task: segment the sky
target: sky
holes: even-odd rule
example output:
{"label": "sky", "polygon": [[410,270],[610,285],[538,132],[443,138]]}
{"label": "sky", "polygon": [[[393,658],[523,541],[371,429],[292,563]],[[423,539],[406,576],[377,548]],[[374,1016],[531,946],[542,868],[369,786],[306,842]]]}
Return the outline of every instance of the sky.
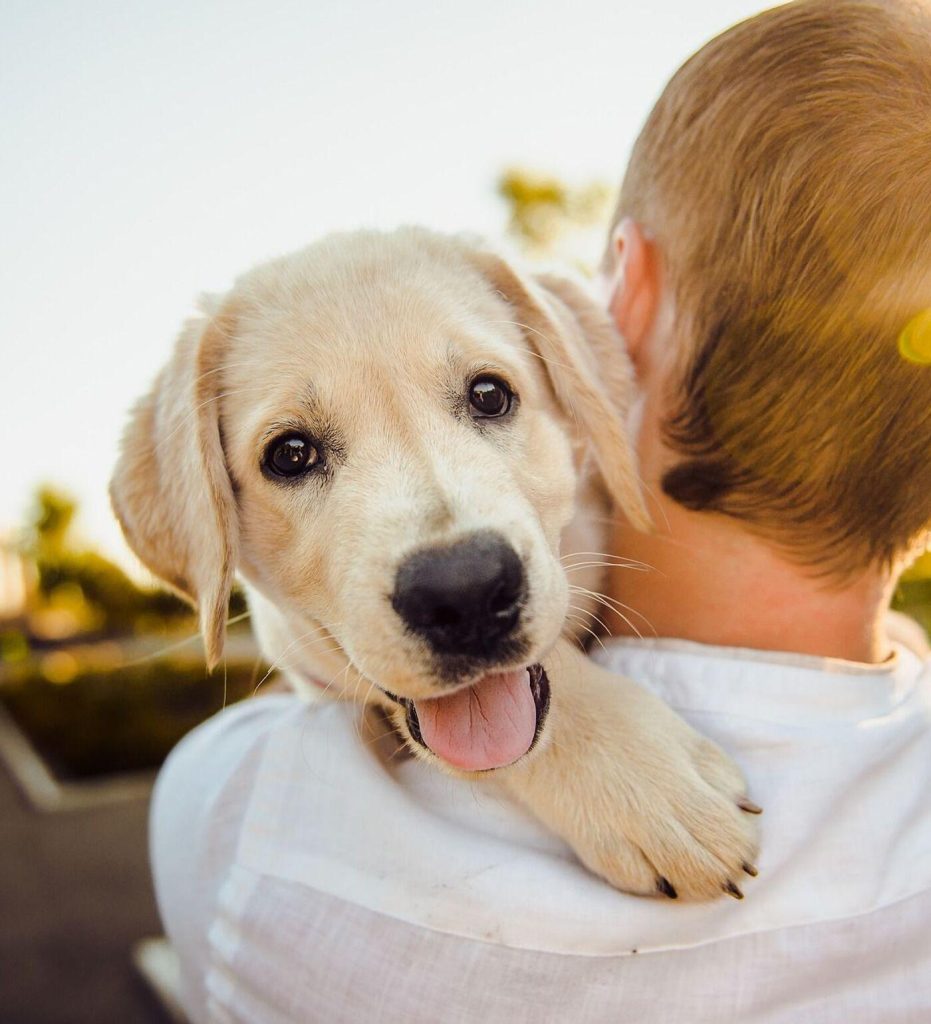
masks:
{"label": "sky", "polygon": [[21,522],[36,484],[53,481],[80,498],[82,536],[128,565],[129,560],[105,494],[127,408],[148,388],[199,292],[224,290],[248,266],[336,230],[410,223],[501,238],[507,215],[494,189],[500,171],[516,164],[579,183],[599,179],[617,183],[638,129],[669,76],[686,57],[714,34],[767,5],[745,0],[593,0],[513,2],[506,0],[360,0],[281,2],[5,0],[0,19],[0,346],[3,386],[0,392],[0,539]]}

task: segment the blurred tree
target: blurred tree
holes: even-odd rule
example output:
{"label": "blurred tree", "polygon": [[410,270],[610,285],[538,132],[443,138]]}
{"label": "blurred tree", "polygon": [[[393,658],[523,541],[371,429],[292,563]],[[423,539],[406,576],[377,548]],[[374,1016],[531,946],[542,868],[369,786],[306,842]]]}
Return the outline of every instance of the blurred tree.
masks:
{"label": "blurred tree", "polygon": [[72,535],[77,506],[75,500],[59,489],[46,485],[38,489],[19,546],[22,555],[37,568],[37,585],[26,620],[37,638],[55,640],[79,634],[110,634],[159,629],[178,621],[191,619],[191,610],[184,602],[163,590],[146,590],[139,587],[117,566],[99,553],[79,546]]}
{"label": "blurred tree", "polygon": [[581,265],[588,272],[600,256],[613,196],[613,187],[598,181],[578,186],[570,186],[553,176],[518,168],[512,168],[503,173],[498,182],[498,193],[507,205],[509,213],[508,232],[518,245],[533,258],[549,259],[559,256]]}
{"label": "blurred tree", "polygon": [[66,536],[72,524],[76,510],[76,502],[64,493],[49,486],[41,486],[34,497],[33,510],[27,525],[27,541],[35,553],[53,555],[64,550]]}
{"label": "blurred tree", "polygon": [[927,581],[931,582],[931,548],[919,556],[902,575],[901,579],[903,583],[907,583],[923,581]]}
{"label": "blurred tree", "polygon": [[[230,644],[222,673],[208,677],[199,649],[196,619],[188,605],[164,590],[139,588],[120,568],[97,552],[83,547],[75,537],[76,501],[58,488],[43,486],[38,490],[27,521],[14,546],[30,580],[24,603],[0,624],[0,701],[58,775],[73,777],[156,766],[185,732],[229,701],[252,693],[262,672],[251,642]],[[235,595],[231,607],[236,616],[245,607],[241,595]],[[161,638],[170,631],[172,640],[166,644]]]}

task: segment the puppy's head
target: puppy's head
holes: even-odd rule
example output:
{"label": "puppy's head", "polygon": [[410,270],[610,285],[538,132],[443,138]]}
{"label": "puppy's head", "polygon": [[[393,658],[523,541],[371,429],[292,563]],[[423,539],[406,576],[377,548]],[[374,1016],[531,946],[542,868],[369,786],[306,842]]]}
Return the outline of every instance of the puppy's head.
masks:
{"label": "puppy's head", "polygon": [[[546,683],[536,664],[559,635],[567,615],[568,587],[559,559],[559,537],[573,515],[578,468],[590,443],[608,492],[635,522],[647,521],[623,419],[630,381],[615,338],[591,303],[564,281],[523,277],[500,257],[455,240],[407,229],[390,235],[339,235],[246,274],[222,301],[184,329],[170,364],[134,412],[111,488],[114,507],[131,546],[151,569],[198,605],[210,663],[220,658],[227,597],[236,570],[299,639],[320,625],[335,639],[358,673],[400,702],[412,736],[460,768],[477,768],[509,763],[532,746],[545,712]],[[592,342],[604,344],[605,367],[596,367]]]}

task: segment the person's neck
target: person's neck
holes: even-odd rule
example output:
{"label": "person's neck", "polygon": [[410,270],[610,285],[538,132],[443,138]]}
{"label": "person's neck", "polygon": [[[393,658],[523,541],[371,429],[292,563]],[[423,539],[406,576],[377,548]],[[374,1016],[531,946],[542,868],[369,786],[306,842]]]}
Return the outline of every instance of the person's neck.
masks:
{"label": "person's neck", "polygon": [[622,524],[616,527],[608,549],[616,556],[640,561],[649,567],[642,572],[608,569],[607,595],[631,609],[611,612],[605,621],[611,635],[636,635],[678,638],[714,645],[799,653],[873,663],[885,660],[890,652],[883,624],[893,581],[889,575],[878,571],[863,573],[846,584],[817,577],[809,570],[794,563],[726,517],[689,511],[663,497],[651,507],[656,514],[657,530],[648,536]]}

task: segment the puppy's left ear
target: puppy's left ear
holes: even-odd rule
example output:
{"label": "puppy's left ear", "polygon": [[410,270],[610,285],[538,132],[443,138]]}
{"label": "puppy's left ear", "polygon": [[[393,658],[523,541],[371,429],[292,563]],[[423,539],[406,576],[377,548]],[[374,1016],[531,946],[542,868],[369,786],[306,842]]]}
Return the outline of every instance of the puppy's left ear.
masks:
{"label": "puppy's left ear", "polygon": [[110,486],[111,503],[130,547],[147,567],[198,608],[208,667],[213,668],[222,656],[229,599],[238,557],[237,531],[234,498],[218,428],[222,362],[235,326],[232,311],[223,309],[189,321],[178,338],[172,359],[157,378],[151,390],[132,410]]}
{"label": "puppy's left ear", "polygon": [[540,357],[556,397],[567,416],[578,425],[584,439],[591,444],[603,481],[611,496],[633,525],[647,531],[652,525],[642,492],[627,416],[635,391],[633,370],[622,339],[617,334],[608,315],[577,284],[554,275],[522,275],[499,255],[483,250],[472,254],[472,259],[500,295],[514,308],[516,321],[524,330],[529,344]]}

